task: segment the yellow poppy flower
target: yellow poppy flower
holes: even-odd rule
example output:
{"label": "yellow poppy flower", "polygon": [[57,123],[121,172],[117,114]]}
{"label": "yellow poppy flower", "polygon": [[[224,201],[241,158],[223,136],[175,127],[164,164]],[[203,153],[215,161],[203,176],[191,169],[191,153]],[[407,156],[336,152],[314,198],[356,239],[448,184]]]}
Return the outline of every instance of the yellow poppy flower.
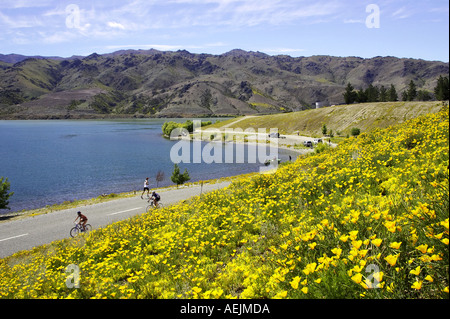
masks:
{"label": "yellow poppy flower", "polygon": [[351,278],[355,283],[360,284],[362,280],[362,274],[360,273],[358,273],[354,275]]}
{"label": "yellow poppy flower", "polygon": [[427,244],[423,244],[418,246],[414,249],[420,250],[419,251],[424,254],[427,252],[428,246]]}
{"label": "yellow poppy flower", "polygon": [[419,266],[415,269],[410,271],[410,274],[419,275],[421,271],[421,267]]}
{"label": "yellow poppy flower", "polygon": [[417,281],[410,287],[415,289],[417,290],[419,290],[423,287],[422,286],[423,281]]}
{"label": "yellow poppy flower", "polygon": [[394,266],[396,263],[399,256],[399,254],[395,255],[389,255],[385,257],[385,260],[392,266]]}
{"label": "yellow poppy flower", "polygon": [[363,242],[361,241],[363,240],[359,240],[357,241],[352,241],[352,245],[355,249],[359,249],[361,246]]}
{"label": "yellow poppy flower", "polygon": [[399,249],[402,243],[403,242],[393,242],[388,246],[391,248],[395,249]]}
{"label": "yellow poppy flower", "polygon": [[382,239],[378,238],[371,241],[376,247],[379,247],[381,245],[382,241]]}
{"label": "yellow poppy flower", "polygon": [[330,251],[339,257],[341,255],[342,251],[343,250],[339,248],[335,248]]}
{"label": "yellow poppy flower", "polygon": [[301,279],[301,277],[297,276],[296,277],[295,276],[291,282],[290,281],[290,285],[291,285],[293,289],[298,289],[299,283]]}

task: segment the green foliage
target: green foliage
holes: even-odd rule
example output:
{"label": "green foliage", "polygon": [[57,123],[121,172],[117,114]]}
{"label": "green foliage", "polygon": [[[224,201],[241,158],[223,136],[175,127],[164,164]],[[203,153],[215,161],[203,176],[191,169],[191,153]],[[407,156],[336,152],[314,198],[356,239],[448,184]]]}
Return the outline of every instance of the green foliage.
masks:
{"label": "green foliage", "polygon": [[389,90],[388,91],[389,101],[395,102],[398,101],[398,95],[395,88],[393,84],[391,84],[391,86]]}
{"label": "green foliage", "polygon": [[325,136],[327,133],[327,128],[326,124],[323,124],[322,129],[322,134]]}
{"label": "green foliage", "polygon": [[11,209],[8,207],[9,203],[9,198],[15,193],[11,192],[9,194],[10,187],[10,183],[8,182],[8,178],[1,177],[0,180],[0,209]]}
{"label": "green foliage", "polygon": [[13,105],[19,104],[26,100],[23,96],[23,93],[18,89],[15,90],[4,90],[0,91],[0,104]]}
{"label": "green foliage", "polygon": [[[387,89],[383,86],[379,88],[371,84],[365,89],[354,91],[352,86],[349,83],[344,94],[344,97],[346,104],[350,104],[354,102],[360,103],[375,102],[393,102],[398,101],[398,95],[393,83],[389,89]],[[423,89],[417,90],[416,84],[411,80],[409,84],[408,89],[402,92],[402,101],[412,101],[416,100],[423,101],[428,101],[432,100],[431,93]],[[441,76],[435,89],[436,98],[440,100],[446,96],[448,100],[448,79],[444,78]],[[447,91],[447,95],[443,94]]]}
{"label": "green foliage", "polygon": [[417,95],[417,88],[415,82],[411,80],[408,87],[407,94],[407,99],[408,101],[412,101],[416,99]]}
{"label": "green foliage", "polygon": [[356,136],[360,135],[360,129],[355,127],[351,129],[351,134],[352,136]]}
{"label": "green foliage", "polygon": [[431,96],[430,92],[429,92],[425,90],[418,90],[417,95],[417,99],[421,101],[428,101],[432,100],[432,96]]}
{"label": "green foliage", "polygon": [[175,129],[177,128],[181,128],[183,125],[180,123],[178,123],[171,121],[167,122],[165,122],[162,126],[162,131],[165,136],[170,136],[171,132]]}
{"label": "green foliage", "polygon": [[379,90],[379,98],[380,102],[387,102],[388,100],[388,92],[384,86],[382,85]]}
{"label": "green foliage", "polygon": [[97,111],[98,113],[105,114],[109,114],[113,112],[116,107],[120,105],[126,100],[126,95],[118,91],[114,91],[107,94],[102,94],[96,95],[90,103],[90,107]]}
{"label": "green foliage", "polygon": [[379,101],[379,89],[371,84],[370,84],[368,88],[366,89],[367,101],[370,102],[375,102]]}
{"label": "green foliage", "polygon": [[205,89],[207,90],[203,91],[202,96],[201,94],[200,106],[204,108],[210,109],[212,105],[213,101],[213,97],[210,89]]}
{"label": "green foliage", "polygon": [[178,165],[176,163],[174,166],[174,170],[171,177],[172,182],[174,182],[178,186],[185,183],[186,181],[190,180],[190,177],[188,173],[187,169],[185,169],[183,174],[180,173],[180,169]]}
{"label": "green foliage", "polygon": [[344,95],[344,99],[346,104],[351,104],[355,102],[357,98],[357,94],[354,90],[353,86],[349,83],[348,82]]}
{"label": "green foliage", "polygon": [[449,78],[440,76],[438,80],[437,85],[434,90],[434,92],[436,99],[442,101],[449,100],[450,91],[449,84]]}
{"label": "green foliage", "polygon": [[[182,128],[186,129],[189,133],[193,133],[193,122],[192,120],[188,120],[184,123],[180,123],[174,122],[173,121],[165,122],[162,127],[163,134],[166,136],[170,136],[170,135],[174,129],[178,128]],[[212,123],[211,121],[202,121],[201,123],[201,127],[209,125],[213,124]]]}
{"label": "green foliage", "polygon": [[316,154],[321,153],[331,148],[330,147],[327,143],[321,143],[317,144],[317,145],[314,150]]}

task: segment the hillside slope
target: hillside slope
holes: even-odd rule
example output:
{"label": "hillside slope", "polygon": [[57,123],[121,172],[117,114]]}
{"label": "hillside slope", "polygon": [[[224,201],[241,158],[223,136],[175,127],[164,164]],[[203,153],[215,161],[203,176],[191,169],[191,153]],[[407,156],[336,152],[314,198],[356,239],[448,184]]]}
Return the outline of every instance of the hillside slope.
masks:
{"label": "hillside slope", "polygon": [[[432,91],[440,75],[448,75],[449,69],[448,63],[388,57],[363,58],[319,56],[293,58],[288,56],[270,56],[262,53],[234,50],[221,55],[193,54],[186,51],[164,52],[153,50],[130,50],[103,55],[93,54],[83,58],[73,57],[69,59],[51,58],[47,59],[37,58],[26,59],[14,64],[1,62],[0,67],[0,118],[66,118],[114,116],[119,117],[130,117],[215,116],[277,113],[307,109],[317,102],[339,104],[343,102],[344,88],[349,81],[357,89],[364,89],[370,84],[388,87],[394,83],[398,93],[402,92],[413,79],[419,89]],[[58,103],[52,102],[56,92]],[[74,91],[78,98],[73,98]]]}
{"label": "hillside slope", "polygon": [[245,128],[252,128],[256,131],[260,128],[277,128],[281,134],[295,134],[318,137],[322,136],[322,126],[325,124],[329,133],[331,129],[335,135],[340,135],[344,136],[351,133],[350,132],[353,127],[360,128],[361,132],[367,132],[376,128],[385,128],[398,123],[402,123],[408,120],[430,113],[437,113],[442,107],[442,102],[386,102],[382,103],[369,103],[334,106],[289,113],[246,117],[242,117],[237,120],[230,120],[222,122],[209,126],[209,128],[219,128],[223,127],[247,129]]}
{"label": "hillside slope", "polygon": [[[88,236],[61,241],[0,260],[0,298],[264,298],[301,298],[449,299],[449,222],[448,209],[449,171],[449,114],[446,106],[441,112],[420,117],[401,124],[348,139],[337,147],[318,154],[299,157],[296,162],[281,167],[273,174],[265,174],[239,180],[226,189],[212,192],[183,203],[132,218],[92,232]],[[66,287],[75,264],[80,269],[79,290]]]}

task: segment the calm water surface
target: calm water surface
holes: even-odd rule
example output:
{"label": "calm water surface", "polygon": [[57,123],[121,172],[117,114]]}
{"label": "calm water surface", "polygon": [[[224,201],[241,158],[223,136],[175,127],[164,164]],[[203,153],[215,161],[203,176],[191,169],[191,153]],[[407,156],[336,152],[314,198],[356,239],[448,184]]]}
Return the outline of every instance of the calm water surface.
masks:
{"label": "calm water surface", "polygon": [[[153,119],[141,120],[32,121],[0,121],[0,175],[8,178],[14,195],[10,199],[10,211],[1,209],[0,213],[38,208],[66,201],[96,197],[102,194],[118,193],[135,190],[142,191],[144,178],[150,176],[150,187],[156,187],[155,177],[158,171],[164,171],[165,179],[158,186],[172,185],[170,178],[174,165],[170,158],[170,150],[177,142],[162,138],[161,127],[165,120]],[[187,168],[191,178],[190,182],[259,171],[261,163],[207,164],[203,162],[199,164],[179,163],[182,172]],[[280,150],[278,156],[284,162],[290,154],[295,159],[295,153]],[[182,122],[186,120],[176,120]]]}

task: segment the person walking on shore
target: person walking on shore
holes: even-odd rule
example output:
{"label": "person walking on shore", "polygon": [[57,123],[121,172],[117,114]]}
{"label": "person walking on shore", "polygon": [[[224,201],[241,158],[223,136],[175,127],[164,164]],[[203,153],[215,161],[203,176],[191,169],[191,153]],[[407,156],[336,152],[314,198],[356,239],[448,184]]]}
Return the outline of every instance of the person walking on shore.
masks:
{"label": "person walking on shore", "polygon": [[144,187],[143,191],[141,195],[141,199],[143,199],[143,194],[144,196],[145,191],[147,191],[147,196],[149,196],[149,178],[147,177],[144,182]]}

